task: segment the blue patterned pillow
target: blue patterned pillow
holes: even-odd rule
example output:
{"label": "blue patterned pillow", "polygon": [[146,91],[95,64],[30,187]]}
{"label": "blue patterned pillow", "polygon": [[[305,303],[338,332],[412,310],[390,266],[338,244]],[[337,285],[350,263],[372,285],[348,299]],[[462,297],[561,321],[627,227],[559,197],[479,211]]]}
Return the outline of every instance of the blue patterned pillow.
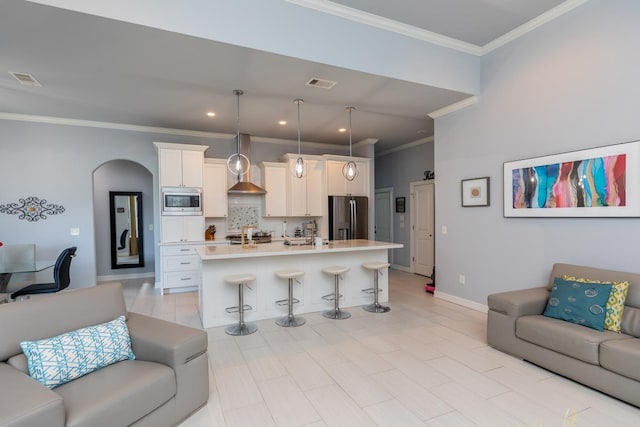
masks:
{"label": "blue patterned pillow", "polygon": [[556,318],[592,328],[600,331],[604,330],[604,324],[606,313],[606,307],[607,301],[611,292],[612,284],[606,284],[586,283],[555,278],[544,314],[546,316]]}
{"label": "blue patterned pillow", "polygon": [[123,315],[113,321],[72,331],[50,338],[37,341],[22,341],[20,345],[27,359],[30,376],[49,388],[54,388],[91,372],[122,360],[135,359],[131,346],[130,335]]}

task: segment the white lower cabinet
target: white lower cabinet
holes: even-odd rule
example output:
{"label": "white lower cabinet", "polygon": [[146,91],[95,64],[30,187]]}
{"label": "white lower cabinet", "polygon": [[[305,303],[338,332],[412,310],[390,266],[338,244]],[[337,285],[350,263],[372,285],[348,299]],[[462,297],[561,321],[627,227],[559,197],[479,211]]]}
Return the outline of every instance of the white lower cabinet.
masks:
{"label": "white lower cabinet", "polygon": [[182,245],[178,246],[165,246],[161,247],[162,271],[162,290],[168,290],[182,288],[196,288],[200,283],[201,270],[200,269],[200,258],[196,251],[195,245]]}

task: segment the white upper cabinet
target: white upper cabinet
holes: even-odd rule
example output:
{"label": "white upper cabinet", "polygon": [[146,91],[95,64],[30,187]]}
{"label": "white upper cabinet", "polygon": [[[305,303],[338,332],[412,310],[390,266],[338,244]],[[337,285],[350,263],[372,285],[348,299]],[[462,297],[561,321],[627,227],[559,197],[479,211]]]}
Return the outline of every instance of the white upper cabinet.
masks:
{"label": "white upper cabinet", "polygon": [[327,178],[327,194],[342,196],[348,195],[359,196],[369,196],[370,179],[369,166],[369,160],[354,160],[358,168],[358,174],[353,181],[349,181],[344,178],[342,171],[344,165],[347,160],[326,160]]}
{"label": "white upper cabinet", "polygon": [[289,216],[297,217],[304,216],[309,216],[320,217],[325,215],[324,210],[326,195],[324,191],[325,161],[319,160],[305,159],[304,164],[305,168],[303,177],[299,178],[294,174],[295,167],[296,159],[289,159],[287,172],[288,182],[288,193]]}
{"label": "white upper cabinet", "polygon": [[155,144],[158,150],[160,183],[160,187],[203,187],[203,171],[204,151],[209,147],[205,146],[181,144],[162,143],[156,142]]}
{"label": "white upper cabinet", "polygon": [[208,158],[204,160],[204,172],[203,170],[204,180],[203,190],[204,206],[204,217],[227,217],[228,212],[227,189],[227,171],[226,160],[222,159],[212,159]]}
{"label": "white upper cabinet", "polygon": [[263,183],[266,193],[264,196],[264,203],[263,216],[270,217],[287,217],[287,180],[288,168],[287,163],[262,162],[260,166],[263,179]]}
{"label": "white upper cabinet", "polygon": [[204,240],[204,216],[164,216],[161,218],[162,228],[162,241],[166,243],[189,242],[199,242]]}

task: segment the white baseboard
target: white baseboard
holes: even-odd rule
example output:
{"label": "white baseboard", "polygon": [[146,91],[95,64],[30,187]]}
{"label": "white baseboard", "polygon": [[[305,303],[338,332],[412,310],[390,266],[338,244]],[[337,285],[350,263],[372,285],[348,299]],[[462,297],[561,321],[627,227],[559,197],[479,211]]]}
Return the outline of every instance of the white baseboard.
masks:
{"label": "white baseboard", "polygon": [[482,304],[449,294],[440,291],[436,288],[434,295],[434,297],[440,299],[448,301],[480,312],[487,313],[488,311],[488,305]]}
{"label": "white baseboard", "polygon": [[402,271],[410,273],[413,273],[410,267],[408,267],[396,264],[392,264],[391,267],[391,268]]}
{"label": "white baseboard", "polygon": [[122,280],[134,279],[153,278],[155,277],[155,273],[151,272],[141,273],[123,274],[119,275],[97,276],[96,279],[97,282],[104,282]]}

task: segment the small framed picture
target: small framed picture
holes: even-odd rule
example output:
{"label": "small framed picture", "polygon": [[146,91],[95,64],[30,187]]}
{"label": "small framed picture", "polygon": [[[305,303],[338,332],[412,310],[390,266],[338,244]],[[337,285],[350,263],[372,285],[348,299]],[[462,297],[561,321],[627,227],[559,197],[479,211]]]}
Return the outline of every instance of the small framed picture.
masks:
{"label": "small framed picture", "polygon": [[490,206],[490,177],[481,177],[483,178],[466,179],[461,181],[462,207],[475,207]]}
{"label": "small framed picture", "polygon": [[395,211],[398,213],[405,213],[405,197],[397,197],[395,200],[396,204]]}

